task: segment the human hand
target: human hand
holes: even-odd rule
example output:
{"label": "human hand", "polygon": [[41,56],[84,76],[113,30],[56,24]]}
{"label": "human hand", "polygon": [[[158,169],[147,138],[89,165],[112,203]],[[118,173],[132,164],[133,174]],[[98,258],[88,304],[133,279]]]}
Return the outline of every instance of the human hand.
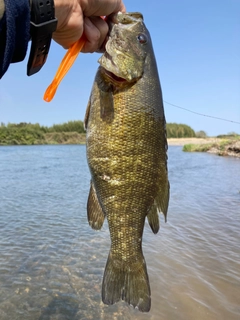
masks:
{"label": "human hand", "polygon": [[55,15],[58,20],[57,30],[53,34],[53,39],[65,48],[68,48],[81,37],[84,31],[87,41],[83,48],[82,52],[90,52],[101,51],[108,32],[108,24],[99,16],[106,16],[120,11],[125,13],[125,7],[122,0],[55,0]]}

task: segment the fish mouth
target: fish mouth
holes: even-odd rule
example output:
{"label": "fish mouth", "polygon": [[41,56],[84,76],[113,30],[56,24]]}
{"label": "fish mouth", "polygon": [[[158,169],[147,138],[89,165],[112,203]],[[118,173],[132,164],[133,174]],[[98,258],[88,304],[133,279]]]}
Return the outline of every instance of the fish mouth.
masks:
{"label": "fish mouth", "polygon": [[120,83],[129,82],[129,81],[121,72],[119,68],[114,61],[113,56],[106,51],[105,51],[104,55],[99,60],[99,62],[101,66],[102,72],[111,80],[115,82]]}
{"label": "fish mouth", "polygon": [[117,88],[124,88],[127,86],[131,86],[135,84],[138,80],[140,78],[129,80],[119,76],[112,72],[108,70],[103,67],[99,67],[101,68],[101,71],[106,80],[107,81],[111,83],[111,84]]}
{"label": "fish mouth", "polygon": [[125,79],[116,75],[112,72],[105,69],[104,68],[104,72],[107,77],[114,82],[120,84],[126,83],[129,82]]}
{"label": "fish mouth", "polygon": [[114,61],[113,57],[112,57],[106,50],[104,54],[99,60],[100,66],[102,73],[105,77],[109,81],[116,85],[121,86],[125,84],[133,84],[138,81],[141,77],[142,76],[133,77],[125,72],[121,72],[120,68],[118,67]]}
{"label": "fish mouth", "polygon": [[102,71],[110,81],[116,82],[117,84],[121,83],[125,83],[132,82],[133,79],[129,79],[128,75],[122,72],[118,65],[116,64],[114,60],[115,60],[113,56],[106,50],[104,54],[98,61],[100,64]]}
{"label": "fish mouth", "polygon": [[[98,61],[100,65],[105,71],[106,76],[109,81],[119,84],[128,83],[128,84],[137,82],[143,76],[143,71],[144,59],[140,55],[140,49],[134,44],[129,43],[127,35],[133,33],[135,29],[142,28],[142,24],[143,18],[141,14],[136,12],[130,13],[123,13],[119,12],[108,16],[107,21],[109,28],[109,32],[106,44],[105,45],[105,51]],[[140,63],[137,59],[140,58]]]}

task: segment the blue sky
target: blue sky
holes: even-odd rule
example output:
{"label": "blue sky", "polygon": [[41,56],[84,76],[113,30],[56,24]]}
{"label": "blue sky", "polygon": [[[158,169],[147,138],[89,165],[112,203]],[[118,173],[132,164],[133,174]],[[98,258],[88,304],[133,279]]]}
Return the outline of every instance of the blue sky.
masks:
{"label": "blue sky", "polygon": [[[128,11],[140,11],[144,16],[145,22],[152,37],[163,93],[164,100],[171,103],[196,112],[240,122],[240,0],[221,1],[213,0],[171,0],[165,1],[147,0],[126,0],[125,4]],[[7,73],[0,82],[0,122],[8,123],[31,122],[49,126],[55,123],[61,123],[71,120],[83,120],[87,103],[98,64],[99,54],[80,54],[73,67],[61,84],[54,99],[49,103],[44,102],[42,98],[46,88],[50,84],[57,69],[66,51],[53,42],[46,64],[38,74],[30,77],[26,75],[27,56],[23,62],[11,65]],[[191,126],[195,131],[204,130],[210,136],[232,132],[240,132],[240,125],[200,116],[172,106],[165,103],[165,111],[167,122],[185,123]]]}

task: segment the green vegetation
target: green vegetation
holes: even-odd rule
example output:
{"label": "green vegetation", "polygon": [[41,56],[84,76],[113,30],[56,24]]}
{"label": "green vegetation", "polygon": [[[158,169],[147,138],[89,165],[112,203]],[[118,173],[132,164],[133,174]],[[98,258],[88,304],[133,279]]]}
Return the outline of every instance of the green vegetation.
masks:
{"label": "green vegetation", "polygon": [[26,145],[49,144],[80,144],[85,143],[85,133],[83,123],[82,121],[69,121],[69,122],[48,127],[42,126],[38,124],[25,123],[15,124],[10,123],[6,125],[3,123],[1,123],[0,128],[0,145]]}
{"label": "green vegetation", "polygon": [[228,139],[234,138],[238,138],[240,136],[238,134],[234,132],[231,132],[227,134],[218,135],[217,138]]}
{"label": "green vegetation", "polygon": [[196,137],[195,131],[189,126],[184,124],[170,123],[168,123],[166,127],[167,131],[167,138],[185,138]]}
{"label": "green vegetation", "polygon": [[234,134],[236,135],[224,135],[220,136],[225,138],[224,139],[222,139],[218,137],[215,142],[211,143],[201,144],[187,144],[183,146],[183,151],[188,152],[209,152],[217,154],[221,156],[231,155],[232,156],[240,157],[240,135]]}
{"label": "green vegetation", "polygon": [[59,124],[55,124],[51,127],[49,127],[47,132],[70,132],[85,133],[84,126],[82,121],[68,121],[67,123]]}
{"label": "green vegetation", "polygon": [[[0,145],[27,145],[50,144],[81,144],[85,143],[85,133],[84,126],[82,121],[71,121],[61,124],[55,124],[51,127],[41,126],[40,124],[22,123],[16,124],[10,123],[6,125],[3,123],[1,123],[0,128]],[[171,123],[166,124],[167,136],[169,138],[184,138],[197,137],[193,129],[187,125],[183,124]],[[198,135],[200,137],[206,137],[206,133],[204,131],[200,131]]]}
{"label": "green vegetation", "polygon": [[210,148],[214,145],[212,144],[187,144],[183,146],[183,151],[186,152],[206,152],[210,150]]}

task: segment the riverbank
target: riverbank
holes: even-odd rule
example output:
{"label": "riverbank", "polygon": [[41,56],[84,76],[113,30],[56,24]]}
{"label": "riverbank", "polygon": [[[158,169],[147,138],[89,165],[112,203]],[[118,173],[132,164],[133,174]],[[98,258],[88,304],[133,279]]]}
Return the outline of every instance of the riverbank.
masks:
{"label": "riverbank", "polygon": [[49,133],[41,133],[38,137],[34,137],[30,135],[26,135],[20,138],[12,139],[7,139],[0,141],[0,146],[19,145],[48,145],[69,144],[85,144],[86,138],[86,134],[84,133],[72,132],[51,132]]}
{"label": "riverbank", "polygon": [[[45,145],[66,144],[86,144],[86,133],[70,132],[53,132],[51,133],[43,133],[41,137],[39,137],[34,140],[29,140],[25,139],[23,142],[21,139],[15,139],[10,142],[0,142],[0,145],[42,145],[47,144]],[[177,146],[183,146],[187,144],[200,145],[212,143],[216,142],[220,139],[216,138],[204,138],[206,139],[198,138],[170,138],[166,141],[168,141],[168,145]]]}
{"label": "riverbank", "polygon": [[206,144],[218,142],[219,138],[212,137],[214,138],[171,138],[167,139],[168,143],[168,145],[175,146],[183,146],[187,144],[196,144],[201,145]]}
{"label": "riverbank", "polygon": [[[2,132],[2,136],[0,140],[0,145],[45,145],[68,144],[86,144],[86,134],[77,132],[43,132],[43,130],[33,131],[26,132],[19,134],[19,131],[16,131],[11,134],[7,132]],[[240,136],[223,136],[225,137],[191,138],[168,138],[168,146],[182,146],[184,152],[207,152],[216,154],[222,156],[229,156],[240,157]]]}
{"label": "riverbank", "polygon": [[51,144],[49,145],[58,144],[85,144],[86,140],[86,135],[85,133],[69,132],[63,132],[57,133],[59,132],[55,132],[51,133],[46,133],[44,136],[44,143],[42,144]]}
{"label": "riverbank", "polygon": [[180,139],[186,141],[180,141],[178,142],[183,144],[174,144],[177,145],[183,145],[183,151],[188,152],[206,152],[214,154],[221,156],[231,156],[240,158],[240,136],[234,136],[236,137],[221,138],[217,138],[195,139]]}
{"label": "riverbank", "polygon": [[[17,145],[32,145],[73,144],[85,144],[86,137],[84,127],[83,121],[79,120],[75,120],[73,121],[69,121],[65,123],[59,124],[54,124],[49,127],[41,125],[38,123],[32,124],[23,122],[15,124],[16,123],[10,123],[6,124],[2,123],[0,125],[0,146]],[[166,125],[167,137],[195,137],[196,135],[195,131],[192,128],[185,124],[167,123]]]}

